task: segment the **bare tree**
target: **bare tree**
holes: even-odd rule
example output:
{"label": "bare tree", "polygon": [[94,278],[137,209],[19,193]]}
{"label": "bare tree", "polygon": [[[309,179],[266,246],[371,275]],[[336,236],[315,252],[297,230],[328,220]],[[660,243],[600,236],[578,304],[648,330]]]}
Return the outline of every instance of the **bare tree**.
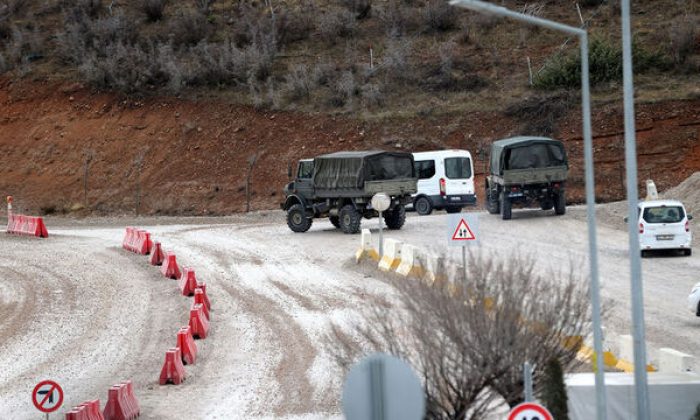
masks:
{"label": "bare tree", "polygon": [[578,362],[575,357],[577,349],[566,344],[565,336],[583,336],[587,331],[588,307],[587,286],[574,271],[537,274],[530,259],[520,256],[500,260],[490,256],[469,255],[469,276],[467,286],[453,276],[448,280],[431,284],[425,280],[387,279],[397,290],[397,302],[379,301],[368,302],[369,308],[360,322],[347,332],[335,325],[326,340],[328,349],[345,370],[362,355],[375,351],[391,353],[409,362],[422,379],[427,405],[427,418],[444,419],[482,419],[495,400],[501,398],[512,406],[522,401],[523,385],[521,367],[526,360],[535,366],[534,379],[538,380],[547,361],[555,357],[566,367],[572,368]]}

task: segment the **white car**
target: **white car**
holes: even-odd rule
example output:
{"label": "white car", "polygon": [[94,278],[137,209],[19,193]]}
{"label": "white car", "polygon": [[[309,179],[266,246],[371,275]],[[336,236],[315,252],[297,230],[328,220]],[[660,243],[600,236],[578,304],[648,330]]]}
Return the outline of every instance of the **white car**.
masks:
{"label": "white car", "polygon": [[689,296],[688,297],[688,301],[689,309],[697,315],[695,316],[700,316],[700,283],[697,283],[693,288]]}
{"label": "white car", "polygon": [[642,257],[646,257],[652,250],[681,250],[686,256],[690,256],[692,252],[691,244],[692,238],[689,222],[693,217],[687,214],[683,204],[676,200],[653,200],[640,202],[638,206],[638,220],[640,248]]}

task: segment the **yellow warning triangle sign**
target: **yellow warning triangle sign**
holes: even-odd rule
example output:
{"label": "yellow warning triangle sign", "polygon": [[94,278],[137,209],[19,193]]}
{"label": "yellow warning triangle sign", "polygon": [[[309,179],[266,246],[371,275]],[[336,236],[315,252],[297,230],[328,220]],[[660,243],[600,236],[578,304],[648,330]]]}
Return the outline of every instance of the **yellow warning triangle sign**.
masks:
{"label": "yellow warning triangle sign", "polygon": [[452,237],[452,240],[475,240],[477,236],[475,236],[466,222],[465,219],[461,219]]}

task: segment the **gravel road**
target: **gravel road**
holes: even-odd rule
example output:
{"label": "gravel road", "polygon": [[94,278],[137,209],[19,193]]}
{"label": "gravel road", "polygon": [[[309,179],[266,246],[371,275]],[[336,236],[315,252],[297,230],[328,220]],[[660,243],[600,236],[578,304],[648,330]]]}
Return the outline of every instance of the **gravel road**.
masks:
{"label": "gravel road", "polygon": [[[383,281],[363,274],[349,261],[359,244],[359,236],[341,234],[328,221],[317,220],[307,234],[294,234],[286,227],[282,212],[266,212],[227,218],[180,218],[47,220],[52,235],[47,241],[0,234],[0,353],[5,361],[0,378],[0,413],[15,413],[14,418],[40,418],[31,403],[30,391],[40,379],[57,379],[67,393],[64,408],[95,397],[105,401],[108,386],[121,380],[133,379],[145,419],[194,418],[220,419],[277,418],[299,419],[340,418],[339,395],[342,375],[324,349],[323,338],[331,321],[342,325],[355,319],[367,298],[393,293]],[[182,386],[157,386],[165,350],[175,345],[176,330],[187,322],[190,298],[179,296],[175,281],[166,279],[142,257],[122,250],[120,246],[125,225],[134,225],[150,230],[168,251],[175,251],[181,265],[194,267],[199,281],[206,281],[213,308],[211,337],[200,341],[197,365],[185,367],[189,376]],[[480,250],[504,255],[516,251],[537,259],[540,270],[572,264],[587,273],[587,234],[583,208],[571,208],[565,217],[552,217],[540,211],[515,210],[513,220],[507,222],[480,212]],[[648,351],[653,362],[658,348],[668,346],[700,357],[700,320],[686,309],[685,300],[700,271],[700,257],[663,256],[643,260]],[[605,330],[608,338],[630,332],[629,275],[625,231],[602,223],[598,228],[603,295],[611,307]],[[445,214],[420,217],[411,214],[403,230],[385,236],[428,247],[459,260],[458,249],[446,249]],[[375,221],[364,221],[362,226],[376,229]]]}

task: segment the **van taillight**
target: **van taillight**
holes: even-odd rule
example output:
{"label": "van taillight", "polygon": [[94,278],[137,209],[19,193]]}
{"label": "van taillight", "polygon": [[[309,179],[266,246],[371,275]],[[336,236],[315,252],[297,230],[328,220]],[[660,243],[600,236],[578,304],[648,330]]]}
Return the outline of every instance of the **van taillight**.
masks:
{"label": "van taillight", "polygon": [[641,222],[639,225],[639,232],[640,234],[644,233],[644,226]]}
{"label": "van taillight", "polygon": [[686,221],[685,226],[685,231],[688,232],[689,232],[689,221]]}
{"label": "van taillight", "polygon": [[441,178],[439,181],[440,194],[441,196],[445,196],[446,194],[446,182],[444,178]]}

